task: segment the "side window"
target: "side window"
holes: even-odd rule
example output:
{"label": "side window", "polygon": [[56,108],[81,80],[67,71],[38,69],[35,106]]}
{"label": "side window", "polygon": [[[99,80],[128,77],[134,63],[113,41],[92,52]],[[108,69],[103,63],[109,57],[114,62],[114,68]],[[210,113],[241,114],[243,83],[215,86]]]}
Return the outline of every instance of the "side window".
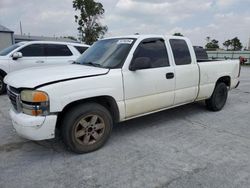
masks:
{"label": "side window", "polygon": [[151,68],[153,68],[169,66],[169,60],[166,47],[163,39],[145,39],[147,40],[143,40],[138,46],[136,50],[134,55],[134,59],[137,58],[149,58],[151,66]]}
{"label": "side window", "polygon": [[71,51],[70,50],[67,45],[55,44],[46,44],[45,46],[46,56],[69,56],[73,55]]}
{"label": "side window", "polygon": [[182,65],[191,64],[191,57],[189,49],[187,44],[185,40],[179,39],[170,39],[170,43],[173,53],[176,65]]}
{"label": "side window", "polygon": [[38,57],[45,56],[44,51],[44,45],[42,44],[33,44],[29,45],[25,47],[18,51],[22,53],[23,57]]}
{"label": "side window", "polygon": [[82,54],[83,53],[89,48],[87,47],[77,46],[73,46],[78,50],[78,52]]}

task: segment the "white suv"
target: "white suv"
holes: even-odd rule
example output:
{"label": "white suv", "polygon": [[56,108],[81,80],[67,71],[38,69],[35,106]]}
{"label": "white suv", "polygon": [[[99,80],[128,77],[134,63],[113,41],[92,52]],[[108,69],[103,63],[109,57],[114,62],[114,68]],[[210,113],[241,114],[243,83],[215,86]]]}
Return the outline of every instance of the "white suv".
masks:
{"label": "white suv", "polygon": [[39,66],[44,66],[54,64],[70,64],[80,56],[89,46],[84,44],[72,43],[59,42],[43,41],[34,41],[30,42],[21,42],[13,45],[1,51],[0,52],[0,94],[6,91],[6,87],[4,84],[3,80],[6,75],[11,72],[22,69],[30,67]]}

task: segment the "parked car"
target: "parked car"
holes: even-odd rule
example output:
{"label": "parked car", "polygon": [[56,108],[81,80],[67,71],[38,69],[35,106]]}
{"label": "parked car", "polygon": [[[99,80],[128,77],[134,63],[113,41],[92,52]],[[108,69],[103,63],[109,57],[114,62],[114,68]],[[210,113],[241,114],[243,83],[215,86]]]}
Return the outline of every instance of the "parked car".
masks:
{"label": "parked car", "polygon": [[21,42],[13,45],[1,51],[0,52],[0,94],[6,91],[6,87],[4,84],[3,80],[6,75],[11,72],[14,71],[30,67],[39,66],[45,66],[53,64],[67,64],[71,63],[79,57],[89,46],[84,44],[72,43],[59,42],[39,41],[34,41],[30,42]]}
{"label": "parked car", "polygon": [[129,36],[110,38],[101,40],[92,45],[85,53],[78,58],[74,64],[63,66],[54,66],[28,69],[12,73],[5,78],[5,82],[8,86],[8,93],[12,106],[10,113],[14,128],[20,136],[33,140],[41,140],[54,138],[56,129],[61,132],[64,143],[74,152],[79,153],[91,152],[103,146],[109,137],[114,123],[124,121],[196,101],[206,101],[206,105],[209,110],[218,111],[222,109],[226,102],[229,90],[237,87],[239,83],[240,69],[239,61],[226,60],[222,61],[209,61],[200,63],[196,59],[193,47],[189,39],[183,37],[155,35],[133,35]]}

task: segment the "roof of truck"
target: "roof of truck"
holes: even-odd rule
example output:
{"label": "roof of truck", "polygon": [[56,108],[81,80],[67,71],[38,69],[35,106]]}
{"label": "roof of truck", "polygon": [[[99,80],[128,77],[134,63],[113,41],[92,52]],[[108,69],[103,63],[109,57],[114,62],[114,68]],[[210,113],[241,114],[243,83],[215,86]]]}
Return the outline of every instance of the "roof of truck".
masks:
{"label": "roof of truck", "polygon": [[103,38],[105,39],[120,38],[130,38],[134,39],[143,38],[153,38],[162,37],[177,38],[187,39],[186,37],[178,36],[167,35],[153,34],[133,34],[135,35],[130,35],[118,36]]}

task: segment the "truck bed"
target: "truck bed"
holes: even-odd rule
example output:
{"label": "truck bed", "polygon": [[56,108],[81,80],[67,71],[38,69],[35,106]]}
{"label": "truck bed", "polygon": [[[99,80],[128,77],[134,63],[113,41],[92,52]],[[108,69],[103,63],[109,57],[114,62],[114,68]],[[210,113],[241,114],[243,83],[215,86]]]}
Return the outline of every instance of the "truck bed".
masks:
{"label": "truck bed", "polygon": [[230,85],[229,89],[235,88],[238,82],[237,78],[239,73],[238,71],[240,66],[238,60],[208,60],[198,63],[198,64],[200,72],[199,91],[198,95],[197,100],[201,100],[207,98],[208,98],[212,95],[217,79],[223,77],[229,77],[230,81]]}

